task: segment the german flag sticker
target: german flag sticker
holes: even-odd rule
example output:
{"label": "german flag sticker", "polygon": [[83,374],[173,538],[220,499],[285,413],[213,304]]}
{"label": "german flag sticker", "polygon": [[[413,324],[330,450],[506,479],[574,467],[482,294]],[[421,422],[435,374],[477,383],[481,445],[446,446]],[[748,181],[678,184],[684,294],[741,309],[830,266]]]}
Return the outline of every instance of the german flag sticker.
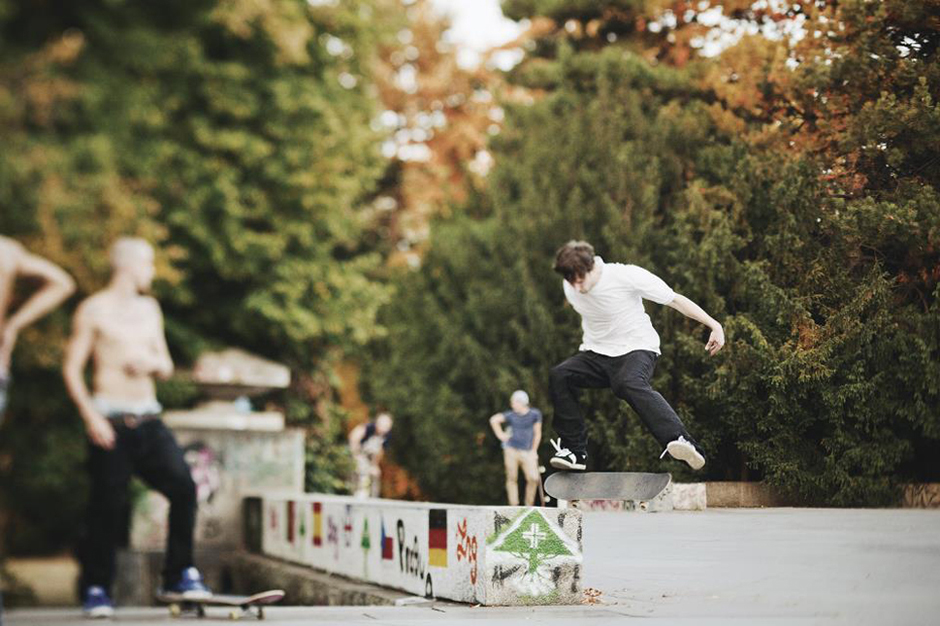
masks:
{"label": "german flag sticker", "polygon": [[429,565],[437,567],[447,567],[447,513],[446,509],[431,509],[429,512]]}

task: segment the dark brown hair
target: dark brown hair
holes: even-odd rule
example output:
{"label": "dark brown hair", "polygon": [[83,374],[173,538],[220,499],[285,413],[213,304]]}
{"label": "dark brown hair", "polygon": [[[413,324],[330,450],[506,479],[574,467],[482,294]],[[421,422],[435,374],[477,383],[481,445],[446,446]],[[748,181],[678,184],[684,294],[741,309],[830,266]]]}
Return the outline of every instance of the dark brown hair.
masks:
{"label": "dark brown hair", "polygon": [[563,276],[569,283],[583,277],[594,268],[594,249],[590,244],[584,241],[571,240],[556,251],[554,271]]}

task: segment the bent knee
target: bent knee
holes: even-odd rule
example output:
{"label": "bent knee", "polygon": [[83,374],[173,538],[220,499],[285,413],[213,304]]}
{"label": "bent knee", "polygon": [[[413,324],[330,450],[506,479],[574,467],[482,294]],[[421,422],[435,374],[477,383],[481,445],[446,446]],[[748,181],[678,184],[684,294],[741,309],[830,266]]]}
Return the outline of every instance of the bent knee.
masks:
{"label": "bent knee", "polygon": [[174,477],[167,494],[168,499],[175,501],[186,502],[195,502],[197,495],[197,491],[196,486],[189,471],[184,473],[177,473]]}
{"label": "bent knee", "polygon": [[644,378],[637,376],[631,376],[618,380],[611,390],[619,397],[624,397],[639,393],[645,393],[653,390],[649,381]]}
{"label": "bent knee", "polygon": [[565,368],[563,363],[553,367],[550,371],[550,382],[552,386],[565,385],[570,377],[570,371]]}

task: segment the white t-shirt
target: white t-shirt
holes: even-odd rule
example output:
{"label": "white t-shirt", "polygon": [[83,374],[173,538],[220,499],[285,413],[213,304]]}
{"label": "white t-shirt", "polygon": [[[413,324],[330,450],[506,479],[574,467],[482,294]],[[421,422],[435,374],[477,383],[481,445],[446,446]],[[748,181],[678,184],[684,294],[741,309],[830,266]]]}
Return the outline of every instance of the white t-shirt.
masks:
{"label": "white t-shirt", "polygon": [[604,263],[600,256],[595,256],[595,265],[601,265],[601,277],[588,293],[583,294],[563,280],[564,293],[568,301],[582,317],[583,339],[580,350],[588,350],[607,356],[620,356],[635,350],[647,350],[660,354],[660,339],[643,307],[642,298],[661,304],[669,304],[677,295],[663,280],[641,267],[616,263]]}

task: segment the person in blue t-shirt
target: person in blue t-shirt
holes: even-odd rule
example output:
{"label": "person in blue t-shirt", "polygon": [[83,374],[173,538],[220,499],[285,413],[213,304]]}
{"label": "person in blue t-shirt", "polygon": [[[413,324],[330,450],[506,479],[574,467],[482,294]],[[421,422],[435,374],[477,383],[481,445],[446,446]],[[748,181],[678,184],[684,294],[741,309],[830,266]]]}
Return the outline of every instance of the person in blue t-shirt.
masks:
{"label": "person in blue t-shirt", "polygon": [[[539,483],[538,459],[537,452],[542,433],[542,415],[540,411],[529,406],[529,397],[525,391],[517,390],[511,396],[511,410],[494,414],[490,419],[490,425],[499,440],[503,442],[503,447],[506,475],[506,486],[508,501],[511,506],[519,505],[518,486],[518,471],[521,467],[526,480],[525,499],[526,506],[533,506]],[[503,428],[508,424],[509,432]]]}

